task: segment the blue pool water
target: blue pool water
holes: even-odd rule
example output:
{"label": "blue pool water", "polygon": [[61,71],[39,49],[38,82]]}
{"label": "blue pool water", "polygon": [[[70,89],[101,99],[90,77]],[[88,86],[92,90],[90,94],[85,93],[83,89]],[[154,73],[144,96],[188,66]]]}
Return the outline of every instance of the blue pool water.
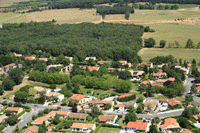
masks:
{"label": "blue pool water", "polygon": [[56,92],[61,91],[61,89],[57,88],[53,90]]}
{"label": "blue pool water", "polygon": [[162,106],[161,111],[166,111],[167,109],[167,107],[163,107]]}
{"label": "blue pool water", "polygon": [[196,127],[200,128],[200,125],[194,124]]}
{"label": "blue pool water", "polygon": [[112,125],[119,126],[120,126],[120,124],[114,124]]}
{"label": "blue pool water", "polygon": [[97,99],[96,98],[92,96],[88,96],[89,98],[93,100],[93,99]]}
{"label": "blue pool water", "polygon": [[118,96],[112,96],[114,97],[110,97],[103,100],[108,100],[108,101],[112,100],[116,97]]}

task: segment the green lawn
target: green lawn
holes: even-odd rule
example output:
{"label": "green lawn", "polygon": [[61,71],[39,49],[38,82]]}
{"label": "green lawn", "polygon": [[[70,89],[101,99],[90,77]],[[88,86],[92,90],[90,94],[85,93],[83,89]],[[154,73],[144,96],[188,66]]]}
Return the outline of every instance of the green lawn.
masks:
{"label": "green lawn", "polygon": [[[198,5],[188,4],[176,4],[179,5],[180,9],[187,8],[191,8],[198,7]],[[169,5],[170,6],[175,4],[167,4],[163,3],[162,5]],[[160,4],[156,4],[156,10],[157,8],[159,5]]]}
{"label": "green lawn", "polygon": [[123,122],[124,118],[120,118],[116,124],[120,124],[120,126],[123,126],[125,124]]}
{"label": "green lawn", "polygon": [[161,24],[148,24],[143,26],[151,26],[149,27],[153,29],[157,32],[151,33],[146,33],[144,34],[144,38],[146,38],[153,37],[156,41],[156,46],[160,46],[159,45],[160,40],[166,40],[167,42],[167,46],[165,47],[168,47],[168,43],[175,43],[173,42],[178,41],[180,45],[180,46],[185,47],[186,44],[188,39],[191,38],[194,43],[195,47],[200,41],[200,37],[199,39],[200,34],[200,30],[199,25],[187,24],[169,23],[165,23]]}
{"label": "green lawn", "polygon": [[101,127],[98,132],[99,133],[119,133],[120,129],[121,128],[111,128],[105,127]]}
{"label": "green lawn", "polygon": [[139,55],[143,58],[141,59],[145,62],[147,62],[152,58],[153,58],[157,56],[163,56],[172,55],[177,59],[178,59],[182,58],[183,62],[185,60],[190,62],[193,60],[191,59],[196,59],[197,62],[200,62],[200,50],[196,49],[192,49],[176,48],[162,48],[164,49],[160,48],[143,48],[139,53]]}

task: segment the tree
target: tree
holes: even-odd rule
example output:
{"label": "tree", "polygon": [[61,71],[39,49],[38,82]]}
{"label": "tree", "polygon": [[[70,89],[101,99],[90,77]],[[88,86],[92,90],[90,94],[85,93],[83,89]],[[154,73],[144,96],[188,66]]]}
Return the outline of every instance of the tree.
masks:
{"label": "tree", "polygon": [[156,118],[153,118],[152,123],[150,129],[148,133],[160,133],[157,127],[157,125],[155,119]]}
{"label": "tree", "polygon": [[73,91],[73,93],[78,93],[80,89],[79,84],[75,84]]}
{"label": "tree", "polygon": [[77,106],[73,106],[72,108],[72,112],[73,112],[77,113],[78,109],[77,110]]}
{"label": "tree", "polygon": [[166,41],[165,40],[161,40],[160,43],[160,48],[164,48],[166,44]]}
{"label": "tree", "polygon": [[147,75],[148,71],[148,67],[145,65],[143,69],[143,70]]}
{"label": "tree", "polygon": [[0,85],[0,95],[3,95],[4,91],[4,87],[1,83]]}
{"label": "tree", "polygon": [[185,97],[185,101],[189,102],[193,101],[193,96],[191,95],[186,95]]}
{"label": "tree", "polygon": [[9,75],[11,78],[15,83],[17,85],[21,84],[24,76],[24,74],[21,68],[14,68],[16,69],[12,69],[9,73]]}
{"label": "tree", "polygon": [[12,115],[13,112],[11,110],[7,110],[3,113],[7,114],[5,115],[8,116]]}
{"label": "tree", "polygon": [[38,133],[44,133],[49,130],[47,128],[45,122],[42,122],[44,123],[40,125],[39,128]]}
{"label": "tree", "polygon": [[129,12],[126,12],[125,17],[126,20],[129,20],[130,14]]}
{"label": "tree", "polygon": [[152,38],[148,38],[150,39],[145,39],[144,42],[145,43],[144,46],[147,47],[154,47],[154,46],[156,43],[154,39]]}
{"label": "tree", "polygon": [[69,101],[67,97],[65,97],[62,101],[62,105],[68,105]]}
{"label": "tree", "polygon": [[60,123],[60,114],[59,116],[56,112],[56,114],[52,121],[53,124],[56,125],[59,123]]}
{"label": "tree", "polygon": [[90,115],[87,115],[86,120],[88,121],[92,121],[93,119],[94,118]]}
{"label": "tree", "polygon": [[69,102],[68,106],[73,107],[77,105],[78,103],[78,101],[73,99],[70,99]]}
{"label": "tree", "polygon": [[179,42],[177,41],[175,41],[175,44],[176,48],[179,48],[180,46]]}
{"label": "tree", "polygon": [[4,90],[13,90],[13,85],[14,87],[15,83],[10,77],[9,75],[8,77],[4,78],[2,82],[3,87],[4,85]]}
{"label": "tree", "polygon": [[186,44],[186,48],[194,48],[195,47],[192,40],[190,39],[189,38]]}
{"label": "tree", "polygon": [[4,121],[10,125],[15,125],[18,121],[18,120],[17,116],[14,115],[9,117]]}
{"label": "tree", "polygon": [[111,104],[105,104],[105,110],[107,110],[111,109],[112,105],[111,107]]}
{"label": "tree", "polygon": [[21,91],[17,91],[15,94],[15,101],[19,102],[24,101],[26,101],[29,95],[27,92]]}
{"label": "tree", "polygon": [[100,112],[97,106],[96,107],[96,103],[92,108],[91,111],[91,115],[93,118],[98,117]]}
{"label": "tree", "polygon": [[138,113],[142,113],[143,111],[143,109],[141,105],[139,103],[139,107],[138,105],[136,112]]}
{"label": "tree", "polygon": [[152,109],[150,104],[148,104],[147,107],[147,108],[150,113]]}
{"label": "tree", "polygon": [[136,100],[136,104],[137,103],[143,102],[144,98],[142,96],[140,97]]}
{"label": "tree", "polygon": [[135,109],[133,106],[129,106],[131,107],[128,107],[128,112],[132,113],[133,111],[134,113]]}
{"label": "tree", "polygon": [[198,42],[197,47],[198,48],[200,48],[200,42]]}
{"label": "tree", "polygon": [[35,96],[37,92],[34,88],[30,88],[28,92],[30,96]]}
{"label": "tree", "polygon": [[131,122],[135,122],[137,120],[137,116],[135,112],[131,112],[133,113],[127,113],[125,116],[125,120],[123,120],[127,123],[131,121]]}
{"label": "tree", "polygon": [[21,128],[20,130],[18,126],[18,124],[13,132],[14,133],[23,133]]}
{"label": "tree", "polygon": [[144,29],[144,32],[149,32],[150,31],[150,27],[148,26],[147,25]]}
{"label": "tree", "polygon": [[102,14],[102,19],[104,20],[106,16],[106,14]]}

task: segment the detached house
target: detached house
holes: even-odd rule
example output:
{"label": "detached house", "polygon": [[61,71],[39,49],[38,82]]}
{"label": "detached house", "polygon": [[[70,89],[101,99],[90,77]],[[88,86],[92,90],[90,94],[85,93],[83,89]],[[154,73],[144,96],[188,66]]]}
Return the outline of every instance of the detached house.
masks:
{"label": "detached house", "polygon": [[64,68],[61,69],[62,72],[71,72],[73,68],[73,64],[69,64],[69,65],[64,67]]}
{"label": "detached house", "polygon": [[96,60],[96,57],[86,57],[85,59],[86,63],[89,59]]}
{"label": "detached house", "polygon": [[91,132],[91,131],[96,129],[96,124],[81,123],[73,123],[71,127],[71,131],[87,132],[87,133]]}
{"label": "detached house", "polygon": [[4,72],[8,72],[13,69],[18,67],[21,68],[22,68],[22,64],[15,65],[17,64],[13,63],[10,63],[12,64],[9,64],[5,66],[2,67],[2,68]]}
{"label": "detached house", "polygon": [[164,124],[160,126],[162,132],[168,132],[169,130],[176,129],[180,129],[181,128],[179,124],[176,119],[172,118],[167,118],[166,120],[165,118],[165,123]]}
{"label": "detached house", "polygon": [[46,93],[47,94],[51,92],[51,89],[50,89],[43,87],[39,86],[35,86],[34,88],[37,92],[37,93],[45,91]]}
{"label": "detached house", "polygon": [[104,123],[111,124],[115,124],[115,122],[118,117],[118,115],[101,115],[98,117],[98,121]]}
{"label": "detached house", "polygon": [[98,66],[84,66],[83,68],[84,70],[88,69],[90,71],[97,71],[101,68]]}
{"label": "detached house", "polygon": [[161,78],[165,76],[167,76],[166,72],[159,72],[155,73],[151,73],[152,77],[157,79]]}
{"label": "detached house", "polygon": [[35,126],[31,126],[27,128],[22,132],[24,133],[38,133],[39,127],[34,125]]}
{"label": "detached house", "polygon": [[149,111],[148,106],[152,107],[151,108],[151,112],[152,111],[159,105],[159,102],[157,101],[147,101],[145,104],[144,110],[147,111]]}
{"label": "detached house", "polygon": [[182,129],[184,130],[179,133],[193,133],[191,131],[187,129]]}
{"label": "detached house", "polygon": [[13,53],[13,55],[17,57],[21,57],[23,55],[21,54]]}
{"label": "detached house", "polygon": [[0,115],[0,125],[3,121],[4,123],[6,118],[7,120],[8,116],[4,115]]}
{"label": "detached house", "polygon": [[36,58],[32,56],[27,56],[26,55],[25,60],[36,60]]}
{"label": "detached house", "polygon": [[96,106],[100,108],[104,108],[106,104],[111,104],[112,107],[114,105],[114,101],[104,101],[98,100],[94,100],[88,103],[90,107],[90,105],[95,105],[96,103]]}
{"label": "detached house", "polygon": [[69,113],[67,117],[69,119],[78,120],[82,121],[86,121],[87,114],[79,113]]}
{"label": "detached house", "polygon": [[68,114],[71,112],[65,111],[52,111],[48,113],[47,116],[47,117],[52,118],[54,118],[56,114],[60,115],[60,118],[63,119],[68,117]]}
{"label": "detached house", "polygon": [[144,72],[145,71],[139,71],[127,70],[132,74],[130,75],[134,78],[139,78],[140,79],[142,75]]}
{"label": "detached house", "polygon": [[197,91],[198,92],[200,92],[200,86],[198,86],[195,88]]}
{"label": "detached house", "polygon": [[168,101],[169,106],[172,106],[170,107],[177,105],[178,104],[182,105],[182,104],[179,100],[175,99],[172,99]]}
{"label": "detached house", "polygon": [[138,67],[144,67],[145,65],[149,68],[153,68],[153,63],[146,63],[142,62],[144,63],[140,63],[139,62]]}
{"label": "detached house", "polygon": [[73,61],[73,57],[64,56],[66,57],[64,58],[68,58],[70,61],[71,63]]}
{"label": "detached house", "polygon": [[142,84],[145,85],[146,87],[151,83],[148,81],[143,81],[139,84],[142,85]]}
{"label": "detached house", "polygon": [[119,62],[123,65],[128,65],[128,67],[131,67],[131,63],[127,63],[129,62],[123,60],[119,60]]}
{"label": "detached house", "polygon": [[47,62],[49,60],[46,58],[39,58],[40,61],[44,61]]}
{"label": "detached house", "polygon": [[140,132],[148,132],[149,131],[150,123],[146,122],[127,122],[129,123],[125,126],[122,126],[122,127],[120,131],[120,133],[135,133],[139,131]]}
{"label": "detached house", "polygon": [[114,106],[114,108],[120,111],[127,110],[130,106],[134,106],[132,107],[137,108],[137,104],[136,103],[128,102],[119,102],[118,104]]}
{"label": "detached house", "polygon": [[92,100],[87,96],[79,94],[72,94],[74,95],[69,98],[72,99],[77,100],[80,104],[89,102]]}
{"label": "detached house", "polygon": [[56,97],[58,98],[58,101],[62,101],[64,99],[64,95],[60,93],[56,92],[51,92],[45,95],[50,99]]}
{"label": "detached house", "polygon": [[44,117],[40,117],[36,119],[32,122],[31,121],[31,125],[40,126],[44,121],[46,125],[49,125],[51,121],[51,118],[50,118],[46,116],[42,116]]}
{"label": "detached house", "polygon": [[16,115],[24,110],[22,109],[24,108],[18,107],[8,107],[4,110],[6,111],[9,110],[13,112],[14,115]]}

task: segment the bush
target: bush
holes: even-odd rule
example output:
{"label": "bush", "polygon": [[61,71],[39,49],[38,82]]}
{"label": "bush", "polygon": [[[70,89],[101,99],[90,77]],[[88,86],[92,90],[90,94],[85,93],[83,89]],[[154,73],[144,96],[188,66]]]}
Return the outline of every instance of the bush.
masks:
{"label": "bush", "polygon": [[24,110],[15,116],[18,118],[23,115],[26,111]]}
{"label": "bush", "polygon": [[6,127],[4,125],[0,125],[0,131],[1,131]]}

